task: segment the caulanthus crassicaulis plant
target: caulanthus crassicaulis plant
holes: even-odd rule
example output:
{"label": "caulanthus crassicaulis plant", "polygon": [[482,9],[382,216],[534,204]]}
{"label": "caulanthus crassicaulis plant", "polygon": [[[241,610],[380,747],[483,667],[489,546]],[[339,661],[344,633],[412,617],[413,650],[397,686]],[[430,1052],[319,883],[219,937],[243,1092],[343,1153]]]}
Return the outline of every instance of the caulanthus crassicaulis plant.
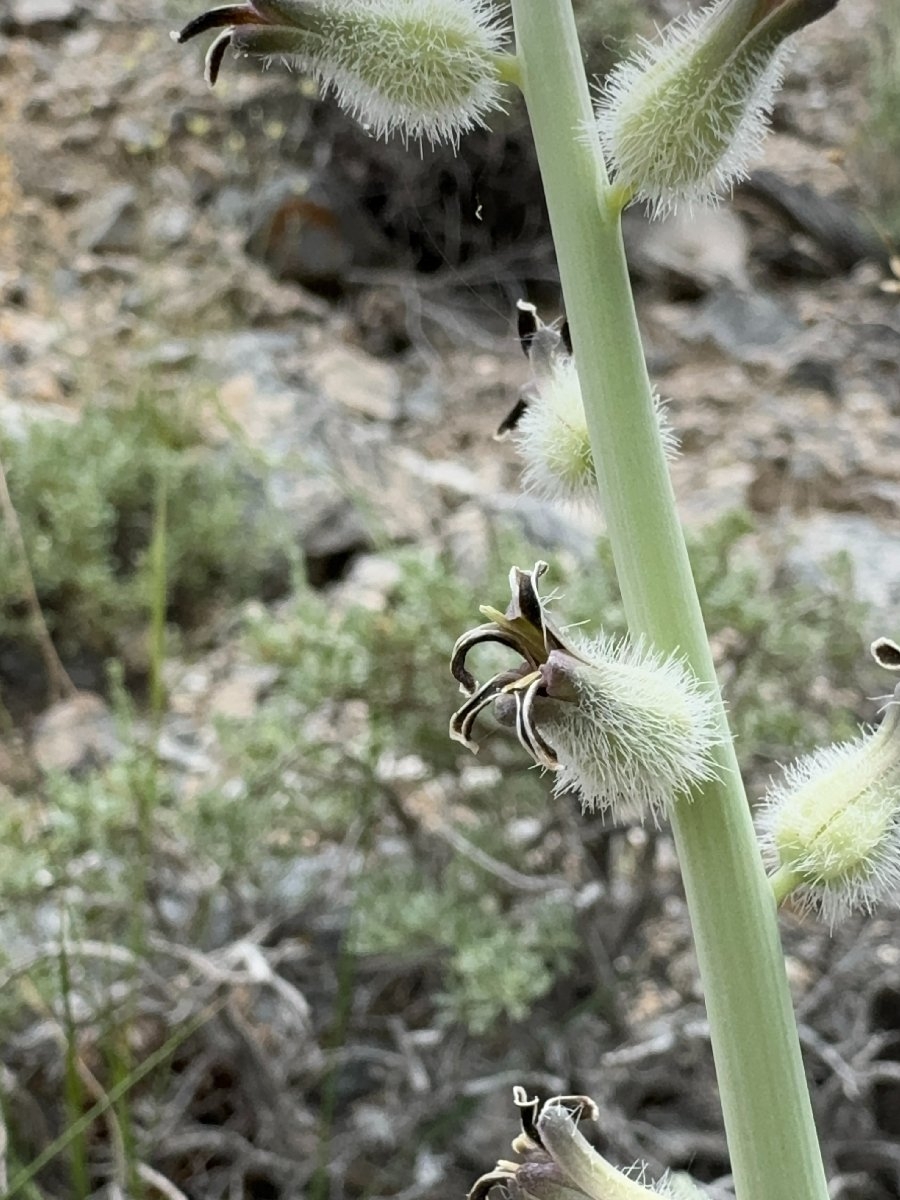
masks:
{"label": "caulanthus crassicaulis plant", "polygon": [[[722,0],[681,19],[610,74],[593,105],[569,0],[511,0],[511,29],[490,0],[246,0],[202,13],[174,37],[182,42],[214,29],[206,76],[214,84],[227,52],[283,61],[314,76],[375,133],[453,143],[518,90],[524,95],[540,164],[568,319],[563,327],[543,326],[530,304],[520,305],[520,335],[534,367],[534,392],[503,425],[513,432],[525,460],[525,482],[563,500],[596,495],[604,511],[630,632],[626,643],[562,633],[537,590],[547,564],[511,572],[512,599],[505,612],[484,607],[485,622],[460,637],[451,666],[466,698],[451,724],[451,735],[474,749],[474,725],[485,708],[514,726],[524,749],[589,807],[633,819],[669,817],[682,870],[705,996],[737,1200],[827,1200],[828,1194],[778,938],[776,903],[793,894],[834,922],[853,904],[870,907],[897,883],[900,815],[900,739],[895,696],[880,731],[798,762],[768,796],[758,843],[737,766],[665,462],[672,439],[643,357],[621,237],[621,212],[631,202],[644,202],[655,216],[716,201],[744,175],[761,138],[795,35],[833,9],[839,0]],[[598,1111],[585,1097],[561,1097],[543,1106],[517,1091],[524,1132],[515,1145],[525,1162],[501,1162],[473,1190],[480,1200],[498,1183],[519,1200],[636,1200],[652,1194],[699,1195],[691,1182],[676,1178],[647,1182],[608,1164],[576,1133],[575,1116]],[[516,656],[510,668],[479,684],[466,659],[481,642],[501,643]],[[883,667],[900,664],[900,648],[883,638],[872,650]]]}

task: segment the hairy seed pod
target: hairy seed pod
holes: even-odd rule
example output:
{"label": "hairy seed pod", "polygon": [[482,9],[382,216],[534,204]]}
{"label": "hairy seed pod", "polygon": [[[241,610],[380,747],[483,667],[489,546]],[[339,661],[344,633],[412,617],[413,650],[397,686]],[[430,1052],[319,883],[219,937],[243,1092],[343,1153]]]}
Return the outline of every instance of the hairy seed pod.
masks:
{"label": "hairy seed pod", "polygon": [[900,882],[900,690],[898,686],[877,731],[864,733],[856,740],[815,751],[786,768],[783,779],[771,786],[757,821],[766,864],[790,877],[793,895],[802,907],[816,910],[831,926],[854,910],[870,911],[879,903],[896,895]]}
{"label": "hairy seed pod", "polygon": [[834,8],[838,0],[721,0],[710,7],[672,22],[655,42],[644,42],[638,53],[615,67],[603,85],[596,111],[598,133],[616,181],[650,206],[653,215],[665,215],[681,204],[713,202],[744,176],[764,134],[789,50],[788,37]]}
{"label": "hairy seed pod", "polygon": [[556,752],[559,763],[555,792],[578,792],[584,808],[609,814],[615,822],[659,820],[674,801],[716,776],[710,752],[720,741],[715,710],[707,692],[681,660],[656,654],[640,644],[603,637],[576,644],[577,658],[554,650],[543,669],[544,691],[550,699],[557,697],[563,702],[546,707],[541,730]]}
{"label": "hairy seed pod", "polygon": [[209,11],[188,24],[176,37],[181,42],[214,28],[223,29],[207,54],[207,78],[214,83],[228,45],[241,54],[269,59],[277,56],[293,67],[316,76],[324,88],[333,90],[339,104],[379,137],[398,130],[403,137],[456,144],[461,134],[484,121],[486,113],[501,106],[498,59],[506,32],[490,0],[249,0]]}

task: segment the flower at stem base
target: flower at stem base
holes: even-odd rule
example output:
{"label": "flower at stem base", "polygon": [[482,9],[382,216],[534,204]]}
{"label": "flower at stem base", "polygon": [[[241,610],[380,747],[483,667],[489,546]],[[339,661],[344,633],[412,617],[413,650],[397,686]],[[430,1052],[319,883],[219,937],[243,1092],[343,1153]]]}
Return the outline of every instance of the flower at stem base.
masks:
{"label": "flower at stem base", "polygon": [[558,1096],[543,1103],[530,1098],[522,1087],[514,1087],[514,1100],[520,1111],[522,1130],[511,1145],[523,1162],[500,1160],[494,1170],[481,1177],[470,1190],[467,1200],[487,1200],[495,1186],[502,1188],[511,1200],[649,1200],[664,1195],[674,1200],[686,1200],[688,1195],[703,1200],[698,1189],[675,1188],[669,1175],[648,1185],[643,1167],[626,1173],[614,1167],[591,1146],[578,1129],[578,1121],[584,1114],[596,1122],[599,1118],[598,1106],[587,1096]]}
{"label": "flower at stem base", "polygon": [[[711,698],[680,658],[664,658],[642,646],[605,637],[577,640],[550,621],[537,584],[549,567],[539,561],[530,573],[513,567],[510,576],[512,599],[505,613],[483,606],[481,612],[490,620],[462,635],[454,649],[450,669],[468,698],[451,720],[450,736],[477,751],[472,732],[479,714],[491,705],[499,719],[514,723],[519,740],[538,765],[557,772],[556,793],[579,792],[584,808],[609,813],[617,820],[657,820],[673,801],[715,776],[711,752],[723,737]],[[514,651],[522,662],[479,685],[466,665],[469,652],[482,643],[498,643]]]}
{"label": "flower at stem base", "polygon": [[207,53],[206,76],[213,85],[229,45],[236,53],[270,59],[278,56],[297,69],[316,75],[323,87],[332,87],[339,105],[380,136],[399,130],[405,138],[426,138],[432,142],[447,141],[455,145],[462,133],[483,122],[486,112],[501,107],[499,95],[504,28],[490,0],[247,0],[206,11],[174,35],[180,43],[213,29],[221,30]]}

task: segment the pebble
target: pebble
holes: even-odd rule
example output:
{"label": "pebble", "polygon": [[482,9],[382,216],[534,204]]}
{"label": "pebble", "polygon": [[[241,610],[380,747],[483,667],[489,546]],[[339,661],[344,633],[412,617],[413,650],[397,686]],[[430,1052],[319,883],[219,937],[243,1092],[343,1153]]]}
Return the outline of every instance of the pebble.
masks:
{"label": "pebble", "polygon": [[895,625],[897,612],[900,607],[900,546],[895,527],[883,526],[865,514],[820,512],[803,519],[794,519],[790,525],[792,544],[786,556],[786,565],[797,579],[815,587],[828,586],[828,564],[839,554],[846,554],[851,560],[856,596],[874,610],[870,617],[872,637],[884,632],[885,620],[894,637],[900,634]]}
{"label": "pebble", "polygon": [[401,416],[401,387],[399,374],[390,364],[374,358],[354,347],[337,343],[327,345],[312,358],[308,366],[309,378],[328,402],[338,405],[360,416],[385,422],[393,422]]}
{"label": "pebble", "polygon": [[122,745],[117,733],[113,717],[103,699],[94,693],[82,692],[54,704],[38,717],[32,732],[31,752],[41,771],[80,774],[114,760],[122,752]]}
{"label": "pebble", "polygon": [[153,210],[148,220],[148,236],[152,241],[169,248],[184,244],[188,239],[194,219],[193,211],[187,205],[167,204]]}
{"label": "pebble", "polygon": [[139,248],[138,191],[132,184],[123,184],[112,187],[84,207],[81,220],[82,229],[80,243],[82,248],[97,254],[116,253],[135,253]]}
{"label": "pebble", "polygon": [[693,315],[689,336],[694,340],[706,338],[728,355],[740,362],[765,361],[771,359],[773,348],[802,331],[802,324],[784,302],[767,293],[723,287],[712,292]]}
{"label": "pebble", "polygon": [[83,15],[84,10],[79,0],[7,0],[9,6],[5,15],[0,16],[0,28],[6,31],[20,33],[37,38],[43,38],[49,35],[58,33],[73,27]]}

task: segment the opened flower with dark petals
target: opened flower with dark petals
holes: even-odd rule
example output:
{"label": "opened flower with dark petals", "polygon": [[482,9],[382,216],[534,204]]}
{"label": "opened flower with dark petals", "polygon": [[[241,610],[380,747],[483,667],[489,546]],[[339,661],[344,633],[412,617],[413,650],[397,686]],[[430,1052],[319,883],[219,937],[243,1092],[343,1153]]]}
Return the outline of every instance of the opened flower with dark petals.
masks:
{"label": "opened flower with dark petals", "polygon": [[[538,765],[557,772],[556,793],[579,791],[585,809],[610,811],[617,820],[657,818],[673,800],[714,777],[713,749],[724,738],[711,698],[679,658],[665,658],[639,645],[607,638],[578,639],[554,625],[538,592],[538,583],[549,567],[538,561],[530,573],[514,567],[510,575],[512,598],[505,614],[487,606],[480,609],[489,620],[464,634],[455,645],[450,669],[468,698],[451,720],[450,736],[477,752],[473,729],[480,713],[491,705],[500,721],[514,722],[519,741]],[[496,643],[511,649],[522,661],[480,684],[466,665],[471,650],[484,643]]]}
{"label": "opened flower with dark petals", "polygon": [[666,1175],[650,1185],[646,1182],[643,1168],[621,1171],[606,1160],[592,1147],[578,1129],[579,1119],[599,1120],[599,1110],[593,1100],[586,1096],[557,1096],[545,1102],[529,1098],[524,1088],[514,1087],[514,1102],[519,1107],[522,1130],[512,1143],[513,1150],[523,1161],[500,1160],[492,1171],[477,1179],[466,1200],[488,1200],[494,1188],[500,1188],[510,1200],[649,1200],[663,1195],[674,1200],[702,1200],[703,1194],[687,1177]]}

